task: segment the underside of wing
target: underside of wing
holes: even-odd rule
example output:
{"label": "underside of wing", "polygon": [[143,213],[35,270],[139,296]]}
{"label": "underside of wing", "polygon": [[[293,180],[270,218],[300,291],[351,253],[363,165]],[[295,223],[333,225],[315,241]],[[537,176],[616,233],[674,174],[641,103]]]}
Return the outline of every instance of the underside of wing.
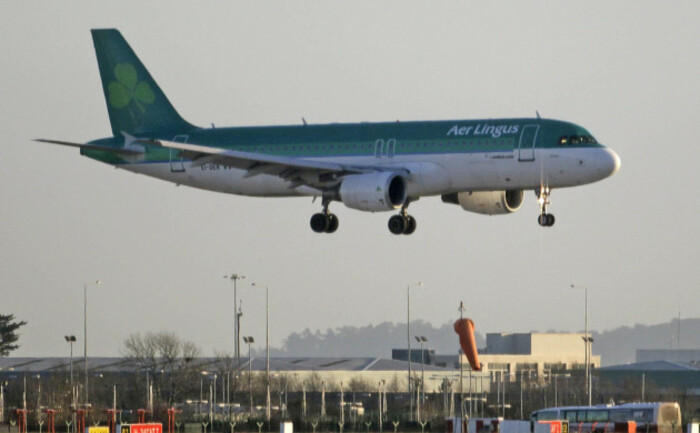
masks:
{"label": "underside of wing", "polygon": [[180,150],[182,157],[193,161],[192,166],[196,167],[208,164],[217,164],[246,171],[246,177],[251,177],[262,174],[278,176],[290,182],[290,188],[305,185],[316,187],[322,187],[334,183],[339,179],[346,175],[384,171],[406,171],[400,168],[387,168],[368,166],[346,165],[339,163],[247,152],[243,152],[193,144],[160,140],[137,140],[142,143]]}

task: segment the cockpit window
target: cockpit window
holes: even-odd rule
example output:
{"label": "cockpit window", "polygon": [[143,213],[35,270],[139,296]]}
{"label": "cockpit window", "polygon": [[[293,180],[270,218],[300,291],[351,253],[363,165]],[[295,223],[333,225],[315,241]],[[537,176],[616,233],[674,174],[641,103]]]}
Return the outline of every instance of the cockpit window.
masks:
{"label": "cockpit window", "polygon": [[558,143],[559,146],[573,145],[584,144],[596,144],[597,142],[595,138],[590,135],[572,135],[570,136],[563,136],[559,138]]}

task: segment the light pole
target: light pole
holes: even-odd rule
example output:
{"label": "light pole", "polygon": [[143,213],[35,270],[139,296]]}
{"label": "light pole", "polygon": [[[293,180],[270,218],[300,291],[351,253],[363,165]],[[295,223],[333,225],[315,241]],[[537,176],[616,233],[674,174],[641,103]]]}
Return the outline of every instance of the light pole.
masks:
{"label": "light pole", "polygon": [[240,365],[240,332],[238,320],[239,318],[238,314],[237,293],[237,281],[241,279],[246,279],[245,275],[234,274],[230,274],[223,277],[232,281],[234,286],[234,349],[235,355],[237,362],[236,366]]}
{"label": "light pole", "polygon": [[77,341],[75,335],[64,336],[66,342],[70,343],[70,378],[71,400],[72,410],[76,409],[75,404],[76,404],[75,399],[75,394],[73,380],[73,343]]}
{"label": "light pole", "polygon": [[251,336],[243,337],[244,342],[248,345],[248,349],[249,355],[248,359],[249,369],[248,367],[249,373],[248,378],[249,386],[250,408],[251,414],[253,410],[253,402],[252,379],[252,367],[251,348],[251,344],[255,342],[254,338]]}
{"label": "light pole", "polygon": [[69,335],[71,336],[66,335],[68,336],[64,336],[65,340],[70,344],[70,378],[71,396],[72,394],[71,403],[73,405],[75,405],[73,387],[73,343],[77,341],[75,335]]}
{"label": "light pole", "polygon": [[[269,288],[266,284],[265,288],[266,294],[266,390],[267,388],[266,395],[267,393],[266,402],[266,417],[269,424],[271,418],[270,397],[270,364],[269,341]],[[252,283],[252,286],[260,286],[255,283]]]}
{"label": "light pole", "polygon": [[87,288],[89,284],[100,285],[102,281],[97,280],[92,283],[85,283],[84,286],[84,383],[85,387],[84,394],[84,401],[86,409],[89,401],[88,382],[88,376],[87,353],[87,317]]}
{"label": "light pole", "polygon": [[571,283],[571,288],[578,289],[583,289],[585,296],[585,327],[583,341],[584,339],[584,346],[585,354],[584,358],[586,365],[586,387],[588,399],[588,406],[592,406],[592,385],[590,367],[590,356],[589,352],[590,344],[593,340],[588,334],[588,298],[587,294],[588,288],[584,286],[579,286]]}
{"label": "light pole", "polygon": [[413,399],[411,389],[412,374],[411,370],[411,366],[410,329],[410,288],[413,286],[422,286],[424,282],[418,282],[414,283],[409,283],[406,290],[407,294],[407,345],[408,351],[407,355],[408,359],[408,391],[410,402],[410,419],[413,420]]}
{"label": "light pole", "polygon": [[425,403],[424,374],[424,344],[429,340],[424,336],[415,336],[416,341],[420,342],[421,350],[421,403]]}
{"label": "light pole", "polygon": [[379,390],[379,396],[378,400],[379,406],[379,432],[382,433],[383,431],[383,413],[385,409],[383,406],[383,392],[385,392],[384,387],[385,383],[386,383],[384,379],[380,379],[378,386]]}

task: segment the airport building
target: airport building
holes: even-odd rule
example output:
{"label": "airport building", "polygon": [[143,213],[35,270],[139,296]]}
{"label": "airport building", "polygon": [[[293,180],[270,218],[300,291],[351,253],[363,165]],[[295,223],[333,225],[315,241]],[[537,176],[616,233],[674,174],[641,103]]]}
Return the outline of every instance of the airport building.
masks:
{"label": "airport building", "polygon": [[[458,355],[440,355],[430,348],[411,350],[411,375],[417,384],[423,377],[425,392],[438,392],[448,388],[457,389],[462,370],[465,392],[470,383],[473,392],[490,392],[491,383],[507,381],[514,382],[524,377],[531,381],[549,382],[554,375],[585,369],[584,333],[491,333],[486,336],[486,347],[479,350],[479,358],[482,365],[482,372],[471,371],[466,357],[462,356],[461,370]],[[390,392],[406,391],[409,366],[407,349],[393,349],[391,359],[371,357],[270,357],[270,370],[274,378],[283,378],[291,384],[312,384],[320,389],[321,384],[327,389],[338,389],[340,385],[371,390],[378,388],[381,382]],[[63,357],[39,358],[9,358],[0,358],[0,378],[11,379],[27,374],[46,376],[56,373],[65,374],[69,371],[70,359]],[[203,372],[229,371],[244,374],[250,371],[256,374],[265,374],[267,360],[263,357],[242,357],[238,366],[233,359],[199,358],[191,361],[189,368]],[[90,357],[87,362],[91,375],[103,373],[125,375],[138,373],[144,369],[126,358],[110,357]],[[82,369],[82,357],[75,357],[73,361],[77,377]],[[595,369],[600,368],[600,356],[591,356],[590,366]]]}
{"label": "airport building", "polygon": [[637,349],[635,356],[635,361],[638,363],[645,363],[657,361],[669,361],[684,364],[700,366],[700,350],[682,349]]}
{"label": "airport building", "polygon": [[[301,389],[303,383],[308,391],[339,390],[341,385],[347,390],[374,391],[381,385],[391,392],[401,392],[407,389],[408,362],[382,358],[368,357],[341,357],[335,358],[313,357],[270,357],[270,368],[272,381],[283,381]],[[9,380],[21,378],[26,375],[48,377],[54,374],[66,374],[70,368],[70,358],[55,357],[43,358],[9,358],[0,358],[0,379]],[[447,383],[458,383],[460,373],[453,368],[413,362],[412,367],[412,376],[415,382],[424,377],[426,393],[437,392]],[[88,366],[91,375],[110,374],[126,375],[142,373],[142,368],[128,359],[113,357],[88,357]],[[235,365],[235,360],[225,360],[213,358],[199,358],[191,361],[191,368],[206,374],[226,371],[226,365]],[[255,375],[265,374],[267,365],[266,357],[252,357],[249,363],[248,358],[241,358],[239,366],[230,370],[242,375],[250,371]],[[72,360],[77,383],[82,376],[83,357],[77,357]],[[488,380],[483,380],[480,391],[488,392]]]}
{"label": "airport building", "polygon": [[[566,372],[585,370],[586,363],[585,338],[591,336],[583,333],[487,333],[486,338],[486,347],[479,350],[479,360],[482,365],[482,372],[488,375],[491,382],[510,381],[517,381],[522,377],[526,377],[530,380],[549,381],[552,375],[562,374]],[[459,360],[457,355],[439,355],[431,354],[427,358],[436,366],[459,369]],[[590,355],[590,364],[592,369],[600,368],[601,360],[599,355]],[[466,357],[462,354],[462,369],[470,369]],[[394,350],[394,355],[401,355],[404,360],[407,352]],[[412,360],[420,359],[420,351],[416,354],[412,349]]]}
{"label": "airport building", "polygon": [[670,395],[674,398],[679,395],[692,396],[700,396],[700,367],[696,364],[675,362],[664,360],[656,360],[645,362],[604,367],[596,373],[602,380],[609,382],[613,390],[628,391],[632,389],[637,389],[640,395],[644,387],[648,394]]}

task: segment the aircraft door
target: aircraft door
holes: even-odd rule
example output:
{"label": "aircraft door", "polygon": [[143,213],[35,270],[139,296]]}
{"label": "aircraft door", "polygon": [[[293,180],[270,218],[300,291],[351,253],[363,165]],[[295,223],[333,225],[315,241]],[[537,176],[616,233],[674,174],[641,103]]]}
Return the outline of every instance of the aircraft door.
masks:
{"label": "aircraft door", "polygon": [[[171,172],[185,172],[185,169],[183,159],[180,155],[180,151],[176,149],[170,149],[170,166]],[[188,135],[175,135],[172,140],[174,142],[186,143],[188,139]]]}
{"label": "aircraft door", "polygon": [[519,144],[519,161],[535,161],[534,151],[540,126],[538,125],[525,125],[521,133]]}
{"label": "aircraft door", "polygon": [[384,141],[383,139],[379,139],[375,141],[375,145],[374,154],[375,158],[381,158],[384,153]]}
{"label": "aircraft door", "polygon": [[396,143],[396,139],[391,138],[386,141],[386,143],[384,139],[379,139],[375,141],[374,154],[375,158],[379,158],[386,157],[393,158],[395,154]]}

